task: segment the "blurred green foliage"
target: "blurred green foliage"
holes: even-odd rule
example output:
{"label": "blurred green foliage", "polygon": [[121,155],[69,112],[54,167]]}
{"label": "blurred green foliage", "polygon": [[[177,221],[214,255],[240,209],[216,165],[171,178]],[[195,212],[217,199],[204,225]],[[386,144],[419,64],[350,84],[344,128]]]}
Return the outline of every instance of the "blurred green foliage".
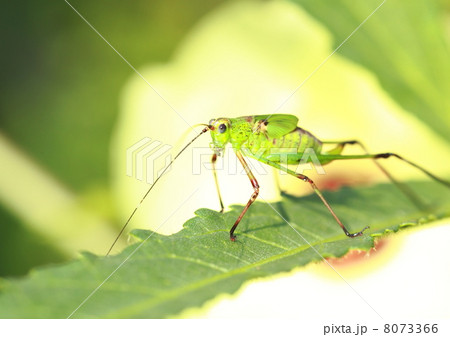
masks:
{"label": "blurred green foliage", "polygon": [[[0,83],[0,130],[17,144],[45,169],[79,195],[88,194],[100,190],[107,194],[108,186],[109,142],[119,104],[118,97],[123,84],[133,73],[129,66],[63,1],[39,2],[29,1],[10,2],[0,10],[2,79]],[[125,2],[117,0],[109,1],[82,1],[72,0],[71,4],[136,68],[146,63],[167,61],[186,31],[202,16],[223,1],[181,0],[165,1],[161,0]],[[14,231],[24,234],[28,229],[2,207],[0,213],[0,245],[10,253],[0,255],[0,275],[23,274],[33,265],[61,260],[62,255],[57,253],[48,242],[30,246],[30,242],[39,240],[22,240],[20,235],[11,235]],[[42,259],[30,258],[37,255]],[[26,233],[31,237],[36,234]]]}
{"label": "blurred green foliage", "polygon": [[[11,5],[1,13],[3,51],[0,55],[4,67],[0,85],[1,105],[0,125],[3,131],[72,189],[80,192],[94,184],[107,184],[108,150],[109,138],[118,109],[118,96],[124,82],[133,72],[123,60],[63,1],[40,3],[28,1]],[[163,62],[167,60],[189,27],[205,13],[221,1],[136,1],[131,4],[121,1],[74,1],[70,3],[120,52],[136,68],[150,62]]]}
{"label": "blurred green foliage", "polygon": [[[444,27],[446,18],[444,13],[449,9],[448,2],[431,0],[401,0],[391,1],[387,0],[370,19],[370,23],[353,35],[350,41],[339,50],[340,54],[372,71],[385,89],[404,109],[414,114],[426,123],[446,140],[450,142],[450,50]],[[300,5],[310,14],[329,29],[334,38],[335,48],[361,23],[361,18],[365,17],[381,4],[381,0],[360,1],[348,0],[325,1],[307,0],[290,0]]]}
{"label": "blurred green foliage", "polygon": [[19,275],[26,274],[32,267],[46,264],[50,262],[60,262],[64,260],[64,256],[57,250],[49,240],[31,231],[21,223],[16,220],[6,209],[0,207],[1,220],[0,227],[1,234],[0,255],[0,276],[7,275]]}

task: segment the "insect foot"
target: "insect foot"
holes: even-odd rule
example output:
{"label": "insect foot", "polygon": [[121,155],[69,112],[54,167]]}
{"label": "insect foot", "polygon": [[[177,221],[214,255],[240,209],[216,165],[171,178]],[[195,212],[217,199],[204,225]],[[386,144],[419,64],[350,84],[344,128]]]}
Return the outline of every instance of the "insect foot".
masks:
{"label": "insect foot", "polygon": [[353,238],[355,237],[362,236],[364,231],[370,228],[370,226],[366,226],[364,229],[359,232],[355,233],[350,233],[346,230],[345,229],[345,234],[349,237]]}

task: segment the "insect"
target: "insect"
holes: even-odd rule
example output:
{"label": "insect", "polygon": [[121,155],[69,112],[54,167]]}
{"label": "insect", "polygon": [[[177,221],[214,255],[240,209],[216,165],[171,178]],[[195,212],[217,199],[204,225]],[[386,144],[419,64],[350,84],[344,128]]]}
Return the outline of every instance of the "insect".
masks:
{"label": "insect", "polygon": [[[363,235],[368,226],[357,232],[350,233],[336,214],[317,186],[308,176],[297,173],[286,166],[290,164],[299,164],[306,151],[313,151],[320,164],[325,165],[337,160],[356,159],[373,159],[377,165],[400,190],[418,206],[422,206],[421,202],[407,186],[396,181],[376,160],[394,157],[418,169],[434,180],[450,188],[450,183],[436,176],[420,166],[394,153],[385,153],[369,154],[362,143],[356,140],[342,141],[322,141],[306,130],[298,126],[298,117],[288,114],[275,114],[271,115],[262,115],[246,116],[235,118],[219,118],[210,120],[208,124],[198,124],[206,127],[180,151],[163,171],[146,193],[139,204],[134,210],[126,222],[107,254],[108,255],[140,205],[147,196],[163,174],[185,149],[189,147],[199,136],[209,131],[213,140],[210,144],[213,152],[211,159],[214,177],[222,213],[224,208],[219,186],[215,165],[218,156],[222,155],[226,146],[230,144],[246,173],[254,190],[245,206],[231,228],[229,235],[232,242],[236,240],[235,230],[251,205],[257,199],[260,187],[244,157],[250,157],[279,170],[283,170],[289,174],[309,184],[347,236],[351,238]],[[342,155],[343,149],[349,145],[357,145],[365,152],[360,155]],[[324,151],[323,144],[334,145],[330,150]]]}

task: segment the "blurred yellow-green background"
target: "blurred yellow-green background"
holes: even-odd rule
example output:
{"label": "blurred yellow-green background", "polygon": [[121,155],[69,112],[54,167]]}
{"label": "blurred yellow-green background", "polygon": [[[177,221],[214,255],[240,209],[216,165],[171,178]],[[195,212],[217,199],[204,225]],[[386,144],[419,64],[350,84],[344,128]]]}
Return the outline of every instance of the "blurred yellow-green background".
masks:
{"label": "blurred yellow-green background", "polygon": [[[120,220],[111,199],[110,144],[119,109],[119,97],[125,82],[133,75],[132,71],[80,18],[64,1],[40,3],[27,1],[5,4],[1,14],[2,50],[1,54],[2,72],[0,108],[2,185],[1,196],[0,276],[25,274],[32,266],[64,260],[81,249],[93,249],[98,245],[103,248],[112,236],[103,236],[117,229]],[[121,1],[72,1],[72,5],[85,15],[90,22],[138,68],[149,63],[167,61],[190,27],[220,2],[213,1],[138,1],[128,4]],[[77,216],[87,214],[88,225],[84,225]],[[99,232],[89,229],[97,226],[102,228]]]}
{"label": "blurred yellow-green background", "polygon": [[[33,2],[10,3],[2,13],[2,77],[0,95],[0,156],[2,173],[0,179],[0,276],[25,275],[32,267],[68,260],[82,250],[104,254],[123,223],[149,185],[126,175],[126,149],[145,137],[175,146],[189,124],[207,123],[211,118],[273,113],[291,94],[382,1],[153,1],[73,1],[69,3],[167,100],[168,104],[107,44],[77,14],[66,2],[37,3]],[[277,112],[298,115],[301,125],[323,139],[358,139],[364,141],[372,152],[398,152],[445,177],[449,177],[450,137],[450,67],[449,58],[450,7],[446,1],[402,1],[386,2]],[[182,156],[137,214],[130,227],[157,229],[195,189],[199,190],[160,231],[165,234],[174,233],[200,207],[219,208],[210,171],[193,175],[192,153]],[[351,184],[366,184],[385,180],[370,161],[332,164],[324,178],[307,171],[324,188],[335,181]],[[246,176],[229,174],[224,169],[219,175],[226,205],[247,202],[250,190]],[[260,175],[259,179],[264,200],[277,200],[279,195],[272,175]],[[427,179],[419,173],[396,162],[386,165],[402,180]],[[301,194],[303,185],[281,176],[281,186],[290,193]],[[195,144],[208,148],[209,136],[205,135]],[[125,235],[116,250],[126,244]]]}

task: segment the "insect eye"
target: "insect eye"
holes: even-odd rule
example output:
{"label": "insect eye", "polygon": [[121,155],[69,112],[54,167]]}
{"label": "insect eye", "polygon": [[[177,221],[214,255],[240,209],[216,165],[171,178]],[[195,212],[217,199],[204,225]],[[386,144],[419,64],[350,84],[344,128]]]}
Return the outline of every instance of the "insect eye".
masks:
{"label": "insect eye", "polygon": [[220,124],[218,128],[219,129],[219,133],[223,133],[225,132],[227,127],[226,126],[225,124]]}

